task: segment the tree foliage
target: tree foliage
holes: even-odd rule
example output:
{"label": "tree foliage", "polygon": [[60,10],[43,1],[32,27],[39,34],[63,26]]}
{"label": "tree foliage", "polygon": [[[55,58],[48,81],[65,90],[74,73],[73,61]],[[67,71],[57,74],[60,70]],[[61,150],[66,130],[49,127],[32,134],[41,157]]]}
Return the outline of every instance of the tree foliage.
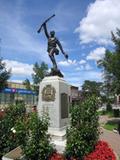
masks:
{"label": "tree foliage", "polygon": [[102,83],[100,82],[93,81],[85,80],[83,85],[82,86],[82,91],[84,95],[89,94],[91,95],[100,96],[100,93],[102,89]]}
{"label": "tree foliage", "polygon": [[47,73],[48,69],[48,65],[43,62],[40,64],[37,62],[36,62],[33,67],[33,75],[32,73],[33,86],[31,86],[29,79],[25,79],[23,82],[24,86],[25,84],[26,89],[31,90],[35,90],[38,95],[39,91],[39,85],[40,83]]}
{"label": "tree foliage", "polygon": [[34,83],[36,92],[38,93],[39,89],[38,85],[39,87],[39,84],[45,76],[47,74],[48,66],[48,65],[43,62],[40,64],[37,63],[39,62],[36,62],[33,67],[34,74],[33,72],[32,76],[33,82]]}
{"label": "tree foliage", "polygon": [[120,31],[118,28],[116,34],[116,36],[112,31],[112,40],[114,44],[115,48],[114,47],[114,51],[112,51],[106,50],[105,56],[102,60],[98,61],[98,66],[102,68],[104,72],[105,86],[108,94],[109,93],[115,93],[120,94]]}
{"label": "tree foliage", "polygon": [[40,64],[39,64],[36,62],[33,67],[34,74],[33,72],[32,76],[34,84],[39,85],[39,84],[45,76],[47,72],[48,68],[48,65],[43,62]]}
{"label": "tree foliage", "polygon": [[6,68],[6,65],[2,60],[0,57],[0,90],[1,90],[7,86],[7,81],[10,77],[10,68],[7,72]]}
{"label": "tree foliage", "polygon": [[38,117],[37,113],[32,113],[29,119],[28,127],[29,131],[30,132],[27,132],[25,140],[26,140],[24,144],[22,146],[23,152],[25,156],[26,159],[31,160],[36,160],[40,159],[43,160],[48,160],[49,158],[53,152],[53,147],[50,143],[50,138],[48,134],[47,135],[48,127],[48,119],[45,117]]}
{"label": "tree foliage", "polygon": [[84,101],[78,105],[73,106],[71,113],[71,115],[70,128],[68,128],[67,133],[67,138],[66,151],[66,155],[68,158],[71,157],[81,159],[93,150],[95,145],[98,140],[99,135],[98,126],[98,116],[96,111],[97,109],[97,99],[94,97],[90,97],[92,98],[88,98]]}
{"label": "tree foliage", "polygon": [[26,89],[31,90],[32,89],[29,79],[25,79],[23,82],[24,86],[25,84]]}

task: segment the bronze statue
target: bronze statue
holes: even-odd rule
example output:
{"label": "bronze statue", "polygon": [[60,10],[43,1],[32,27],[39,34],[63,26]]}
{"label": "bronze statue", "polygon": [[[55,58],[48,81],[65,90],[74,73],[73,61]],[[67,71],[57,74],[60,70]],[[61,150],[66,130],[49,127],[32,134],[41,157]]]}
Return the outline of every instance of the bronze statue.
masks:
{"label": "bronze statue", "polygon": [[56,15],[53,15],[50,17],[43,23],[38,31],[38,33],[40,32],[43,27],[44,31],[44,32],[48,40],[48,46],[47,51],[52,62],[53,66],[52,70],[51,71],[50,75],[57,75],[61,77],[63,77],[63,76],[59,69],[58,69],[56,61],[54,56],[59,54],[59,51],[57,47],[57,45],[67,60],[68,58],[68,56],[64,51],[60,42],[55,36],[55,31],[50,31],[50,35],[48,32],[46,24],[49,20],[55,16]]}

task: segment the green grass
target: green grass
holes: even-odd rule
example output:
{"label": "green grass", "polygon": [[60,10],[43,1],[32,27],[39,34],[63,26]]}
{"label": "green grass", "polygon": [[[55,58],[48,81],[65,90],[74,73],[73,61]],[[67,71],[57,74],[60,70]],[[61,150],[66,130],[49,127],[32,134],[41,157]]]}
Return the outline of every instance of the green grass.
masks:
{"label": "green grass", "polygon": [[107,113],[105,113],[109,116],[107,117],[114,117],[113,112],[114,111],[107,111]]}
{"label": "green grass", "polygon": [[114,117],[113,112],[114,111],[106,111],[102,110],[104,111],[98,111],[98,115],[108,115],[108,117]]}
{"label": "green grass", "polygon": [[108,130],[113,131],[114,128],[117,128],[117,124],[113,124],[108,122],[109,123],[106,123],[103,127]]}
{"label": "green grass", "polygon": [[97,111],[98,115],[106,115],[106,111]]}

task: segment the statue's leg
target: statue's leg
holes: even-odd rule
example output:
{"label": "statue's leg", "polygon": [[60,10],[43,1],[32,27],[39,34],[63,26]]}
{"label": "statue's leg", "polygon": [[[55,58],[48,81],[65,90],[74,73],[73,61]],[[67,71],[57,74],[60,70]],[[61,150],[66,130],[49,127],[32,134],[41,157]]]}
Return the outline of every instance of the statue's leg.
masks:
{"label": "statue's leg", "polygon": [[54,56],[55,50],[53,49],[51,49],[50,53],[49,51],[49,56],[53,64],[53,67],[56,71],[57,69],[57,64]]}

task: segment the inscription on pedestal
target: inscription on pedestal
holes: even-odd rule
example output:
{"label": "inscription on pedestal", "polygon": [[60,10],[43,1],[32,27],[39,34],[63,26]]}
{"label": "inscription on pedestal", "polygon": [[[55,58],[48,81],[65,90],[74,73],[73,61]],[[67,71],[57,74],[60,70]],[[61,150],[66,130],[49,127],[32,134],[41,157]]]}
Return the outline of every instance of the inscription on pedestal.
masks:
{"label": "inscription on pedestal", "polygon": [[61,118],[63,119],[64,118],[68,118],[68,95],[66,93],[62,93],[61,96]]}
{"label": "inscription on pedestal", "polygon": [[49,111],[48,106],[43,106],[43,114],[45,115],[49,115]]}
{"label": "inscription on pedestal", "polygon": [[43,88],[42,93],[42,101],[47,101],[48,102],[56,100],[55,99],[55,92],[56,94],[55,88],[50,85],[47,85]]}

